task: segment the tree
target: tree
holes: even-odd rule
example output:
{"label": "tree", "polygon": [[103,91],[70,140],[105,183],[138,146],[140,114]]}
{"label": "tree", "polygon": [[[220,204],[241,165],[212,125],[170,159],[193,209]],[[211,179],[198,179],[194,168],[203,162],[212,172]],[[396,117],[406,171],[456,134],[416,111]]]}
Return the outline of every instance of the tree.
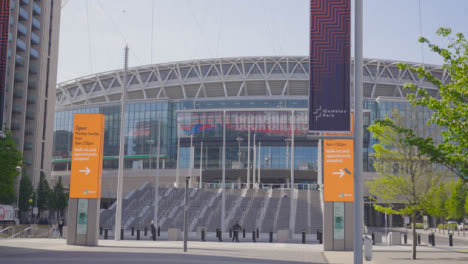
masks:
{"label": "tree", "polygon": [[[369,188],[369,192],[377,202],[373,207],[378,211],[390,214],[410,215],[412,219],[412,230],[413,236],[412,255],[412,259],[416,259],[416,217],[425,211],[425,206],[431,198],[431,193],[435,192],[434,187],[439,185],[443,179],[443,174],[438,172],[428,158],[420,153],[416,147],[406,144],[405,139],[401,134],[392,127],[377,122],[367,128],[380,143],[373,146],[375,153],[375,157],[374,166],[378,175],[373,181],[365,182]],[[400,127],[405,127],[407,123],[416,127],[409,128],[418,132],[418,123],[410,119],[414,116],[410,114],[404,118],[396,111],[392,115],[393,120],[386,118],[387,122],[393,122]]]}
{"label": "tree", "polygon": [[64,192],[64,190],[62,182],[62,177],[59,177],[59,178],[53,189],[50,193],[49,199],[50,207],[50,208],[54,210],[58,213],[57,218],[60,216],[63,216],[63,210],[67,207],[68,203],[68,194]]}
{"label": "tree", "polygon": [[442,57],[444,62],[442,68],[448,73],[449,81],[445,84],[422,66],[420,67],[411,67],[406,64],[399,64],[399,68],[403,70],[408,69],[417,74],[419,78],[433,83],[439,90],[439,97],[430,96],[426,89],[419,88],[416,84],[409,83],[405,84],[404,88],[413,90],[416,93],[410,93],[406,96],[412,104],[426,107],[434,112],[428,123],[435,124],[445,129],[442,133],[442,142],[438,143],[432,138],[428,138],[420,137],[405,130],[400,131],[406,135],[406,143],[419,148],[419,151],[429,156],[431,160],[445,165],[448,168],[455,172],[461,177],[468,177],[468,43],[462,33],[457,33],[455,36],[451,35],[452,30],[448,28],[440,28],[437,32],[438,35],[446,39],[449,44],[445,48],[435,44],[422,36],[418,41],[425,44],[434,52],[438,54]]}
{"label": "tree", "polygon": [[464,182],[460,179],[456,182],[452,180],[450,186],[451,192],[449,197],[446,202],[447,216],[449,219],[458,220],[464,217],[465,213],[465,202],[467,194],[467,190]]}
{"label": "tree", "polygon": [[15,180],[19,173],[16,168],[18,166],[22,167],[22,154],[17,148],[16,144],[13,139],[11,132],[7,129],[4,130],[5,137],[0,137],[0,166],[1,170],[0,175],[0,203],[7,204],[11,204],[16,201],[15,190]]}
{"label": "tree", "polygon": [[37,197],[38,217],[40,217],[41,210],[45,210],[49,208],[49,199],[51,190],[44,174],[41,170],[40,175],[40,179],[39,184],[37,190]]}
{"label": "tree", "polygon": [[431,189],[430,193],[428,195],[427,203],[424,207],[426,211],[427,214],[430,215],[435,218],[439,218],[440,221],[442,217],[444,219],[447,215],[447,210],[445,205],[448,198],[447,195],[447,188],[446,183],[442,182],[437,186],[433,186]]}
{"label": "tree", "polygon": [[29,200],[32,199],[33,193],[33,186],[31,181],[28,176],[24,173],[23,172],[23,177],[21,178],[20,185],[19,208],[22,212],[24,212],[28,211],[30,207],[30,203]]}

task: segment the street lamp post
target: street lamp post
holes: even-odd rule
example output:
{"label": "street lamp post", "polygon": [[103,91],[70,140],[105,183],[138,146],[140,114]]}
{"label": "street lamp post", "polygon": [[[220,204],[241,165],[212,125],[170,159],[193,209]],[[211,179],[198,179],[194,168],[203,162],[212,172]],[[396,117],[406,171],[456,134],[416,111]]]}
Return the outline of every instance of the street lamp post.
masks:
{"label": "street lamp post", "polygon": [[[16,169],[18,173],[19,171],[19,177],[17,193],[16,210],[18,213],[19,211],[19,202],[20,194],[20,190],[22,174],[22,168],[21,166],[17,166]],[[18,219],[19,217],[19,212],[17,215]]]}
{"label": "street lamp post", "polygon": [[241,157],[241,153],[240,149],[241,143],[243,140],[243,138],[239,136],[235,139],[238,141],[238,159],[239,165],[240,167]]}
{"label": "street lamp post", "polygon": [[150,151],[149,166],[150,171],[152,168],[153,151],[153,149],[154,140],[153,139],[149,139],[148,141],[147,139],[147,142],[150,146]]}

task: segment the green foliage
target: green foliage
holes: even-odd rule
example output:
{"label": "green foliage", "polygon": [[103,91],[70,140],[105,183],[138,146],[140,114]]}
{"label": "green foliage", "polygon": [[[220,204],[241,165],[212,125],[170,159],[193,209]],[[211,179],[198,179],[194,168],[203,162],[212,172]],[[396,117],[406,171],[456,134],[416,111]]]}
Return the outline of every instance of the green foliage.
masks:
{"label": "green foliage", "polygon": [[39,210],[43,210],[48,209],[49,205],[49,199],[51,190],[47,181],[44,173],[40,171],[40,179],[37,191],[37,206]]}
{"label": "green foliage", "polygon": [[426,213],[432,216],[437,217],[446,217],[447,215],[447,211],[445,205],[446,202],[448,198],[447,192],[448,192],[446,184],[442,181],[439,186],[433,186],[430,191],[428,197],[427,202],[424,207],[426,209]]}
{"label": "green foliage", "polygon": [[454,219],[459,219],[464,217],[465,211],[465,202],[467,194],[467,190],[464,182],[460,179],[456,182],[452,181],[450,185],[450,189],[451,191],[450,195],[447,200],[445,205],[447,212],[447,218]]}
{"label": "green foliage", "polygon": [[464,205],[465,209],[465,214],[467,214],[468,216],[468,196],[467,194],[465,201],[465,207]]}
{"label": "green foliage", "polygon": [[[420,153],[417,148],[406,144],[405,137],[396,129],[404,126],[406,121],[396,110],[392,115],[393,120],[387,117],[384,121],[397,124],[397,128],[385,124],[381,122],[376,122],[368,128],[373,135],[380,143],[373,146],[375,151],[375,157],[374,166],[379,176],[372,181],[365,182],[369,189],[370,194],[376,196],[379,204],[374,206],[377,211],[383,212],[389,214],[400,214],[411,215],[421,213],[425,211],[425,207],[433,197],[437,187],[442,181],[442,175],[434,169],[428,158]],[[402,208],[393,208],[391,204],[403,204]]]}
{"label": "green foliage", "polygon": [[442,134],[442,143],[437,143],[431,138],[419,137],[406,131],[403,132],[406,136],[407,143],[418,147],[421,152],[429,156],[433,161],[443,164],[455,172],[461,177],[468,177],[468,82],[468,44],[463,34],[458,33],[453,37],[451,29],[447,28],[440,28],[437,32],[437,34],[447,40],[448,45],[444,47],[437,45],[422,37],[419,41],[427,45],[434,52],[440,55],[444,61],[442,68],[447,71],[450,80],[445,84],[440,80],[433,76],[431,72],[422,67],[411,67],[405,64],[399,64],[399,68],[403,70],[408,69],[417,74],[419,78],[424,79],[434,84],[439,90],[439,94],[440,98],[431,96],[425,89],[420,88],[415,84],[407,83],[404,87],[412,90],[416,93],[410,93],[406,96],[412,104],[426,107],[434,111],[429,123],[445,128]]}
{"label": "green foliage", "polygon": [[11,132],[7,129],[4,130],[5,138],[0,138],[0,167],[1,171],[0,176],[0,203],[6,204],[10,204],[14,203],[16,199],[15,192],[15,180],[19,173],[16,168],[18,166],[22,166],[22,153],[17,149],[16,144],[13,139]]}
{"label": "green foliage", "polygon": [[437,227],[437,228],[442,229],[448,229],[455,230],[459,227],[458,226],[457,224],[439,224]]}
{"label": "green foliage", "polygon": [[63,210],[67,207],[68,203],[68,194],[64,192],[63,183],[62,184],[62,179],[60,176],[59,178],[53,189],[50,193],[49,200],[50,208],[60,213],[59,214],[59,215],[63,215]]}
{"label": "green foliage", "polygon": [[22,179],[21,177],[20,186],[19,209],[24,212],[29,210],[30,204],[29,200],[32,198],[33,194],[33,186],[31,181],[28,176],[24,173]]}

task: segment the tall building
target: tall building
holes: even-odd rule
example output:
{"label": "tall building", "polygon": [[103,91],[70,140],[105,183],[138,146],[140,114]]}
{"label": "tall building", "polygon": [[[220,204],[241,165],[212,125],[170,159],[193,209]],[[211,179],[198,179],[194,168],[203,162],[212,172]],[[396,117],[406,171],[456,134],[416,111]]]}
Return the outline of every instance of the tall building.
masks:
{"label": "tall building", "polygon": [[9,0],[8,36],[5,81],[1,90],[3,99],[0,103],[2,110],[2,127],[10,129],[19,150],[23,151],[24,163],[23,175],[30,177],[34,184],[38,183],[40,172],[44,172],[46,175],[50,174],[55,102],[56,95],[55,90],[56,84],[61,0]]}

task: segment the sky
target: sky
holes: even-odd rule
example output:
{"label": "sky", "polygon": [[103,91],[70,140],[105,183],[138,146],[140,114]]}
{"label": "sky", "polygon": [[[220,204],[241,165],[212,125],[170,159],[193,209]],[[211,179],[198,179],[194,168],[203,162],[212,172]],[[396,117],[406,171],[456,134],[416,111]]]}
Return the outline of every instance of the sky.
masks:
{"label": "sky", "polygon": [[[214,58],[250,56],[282,56],[292,55],[307,56],[309,51],[309,0],[68,0],[62,9],[60,31],[58,76],[58,83],[93,74],[123,68],[123,51],[126,44],[130,47],[129,63],[130,67],[159,63]],[[468,0],[364,0],[363,51],[364,57],[402,61],[421,62],[441,65],[442,60],[417,41],[421,34],[435,43],[444,44],[448,42],[435,35],[436,30],[441,26],[453,28],[453,32],[460,32],[468,36]]]}

